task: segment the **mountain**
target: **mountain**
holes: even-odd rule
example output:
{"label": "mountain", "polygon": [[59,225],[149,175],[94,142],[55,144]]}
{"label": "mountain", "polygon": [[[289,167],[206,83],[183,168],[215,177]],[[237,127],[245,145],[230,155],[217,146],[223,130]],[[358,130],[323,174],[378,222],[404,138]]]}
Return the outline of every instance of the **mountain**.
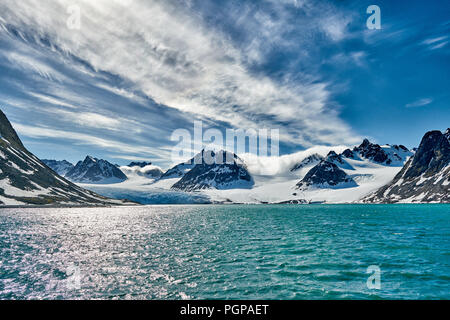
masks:
{"label": "mountain", "polygon": [[290,171],[293,172],[297,171],[304,168],[316,165],[322,161],[325,158],[318,154],[314,154],[307,157],[303,160],[294,166]]}
{"label": "mountain", "polygon": [[170,169],[163,174],[160,179],[162,180],[166,179],[170,179],[181,178],[194,167],[194,159],[192,159],[184,163],[179,164]]}
{"label": "mountain", "polygon": [[444,133],[437,131],[429,131],[423,138],[421,143],[414,156],[405,165],[392,182],[377,191],[369,196],[363,199],[363,202],[388,203],[407,202],[437,202],[450,203],[450,145],[449,136],[450,128]]}
{"label": "mountain", "polygon": [[410,151],[405,147],[401,145],[399,146],[396,145],[392,146],[388,145],[384,146],[379,146],[381,145],[371,143],[368,139],[365,139],[359,147],[355,147],[352,152],[350,149],[344,151],[343,156],[348,158],[355,159],[358,157],[367,159],[379,164],[390,165],[403,165],[407,158],[413,155],[413,152]]}
{"label": "mountain", "polygon": [[151,179],[159,179],[164,173],[160,168],[151,164],[152,163],[142,166],[144,163],[137,164],[138,163],[130,163],[136,165],[130,166],[124,166],[120,167],[120,169],[127,177],[128,178],[132,178],[137,176],[144,177]]}
{"label": "mountain", "polygon": [[43,159],[41,161],[61,176],[64,177],[70,170],[74,168],[73,164],[65,160],[60,161]]}
{"label": "mountain", "polygon": [[105,160],[97,159],[88,155],[84,161],[79,161],[76,166],[69,171],[66,175],[66,178],[74,182],[81,183],[103,184],[118,183],[127,180],[127,176],[118,168],[114,165]]}
{"label": "mountain", "polygon": [[203,150],[192,161],[193,168],[186,173],[179,181],[172,186],[172,189],[191,192],[192,191],[208,189],[228,190],[229,189],[246,189],[250,188],[255,184],[243,161],[235,154],[224,151],[220,151],[216,153],[213,151],[207,151]]}
{"label": "mountain", "polygon": [[126,167],[138,167],[143,168],[147,166],[151,166],[153,164],[150,162],[132,162]]}
{"label": "mountain", "polygon": [[342,154],[339,154],[339,155],[334,151],[330,151],[326,158],[325,159],[327,162],[332,163],[339,167],[341,169],[355,170],[354,169],[346,160],[345,161]]}
{"label": "mountain", "polygon": [[331,188],[356,187],[357,183],[335,164],[329,161],[323,160],[317,165],[309,171],[306,175],[297,185],[297,189],[305,189],[309,187],[322,188]]}
{"label": "mountain", "polygon": [[5,205],[112,205],[122,204],[123,201],[108,199],[98,195],[93,192],[83,189],[61,177],[25,148],[9,121],[2,111],[0,111],[0,204]]}

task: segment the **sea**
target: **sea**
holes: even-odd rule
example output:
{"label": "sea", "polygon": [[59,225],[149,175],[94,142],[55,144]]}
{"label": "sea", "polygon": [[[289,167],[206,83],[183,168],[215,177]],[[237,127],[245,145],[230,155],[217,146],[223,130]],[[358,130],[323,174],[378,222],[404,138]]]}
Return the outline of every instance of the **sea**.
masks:
{"label": "sea", "polygon": [[450,299],[450,205],[442,204],[423,205],[415,204],[395,205],[185,205],[99,208],[20,208],[0,209],[0,299],[65,299],[134,300],[227,299],[312,300],[333,299]]}

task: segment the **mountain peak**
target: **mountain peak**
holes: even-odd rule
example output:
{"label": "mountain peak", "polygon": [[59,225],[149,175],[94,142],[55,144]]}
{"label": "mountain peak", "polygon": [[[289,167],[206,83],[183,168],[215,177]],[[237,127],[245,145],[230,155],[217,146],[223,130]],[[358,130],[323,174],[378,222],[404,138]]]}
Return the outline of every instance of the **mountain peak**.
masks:
{"label": "mountain peak", "polygon": [[368,139],[364,139],[363,143],[358,147],[354,148],[353,152],[358,152],[361,156],[365,158],[373,161],[379,163],[390,162],[388,161],[392,162],[389,158],[385,151],[382,149],[380,145],[371,143]]}
{"label": "mountain peak", "polygon": [[127,178],[125,174],[118,168],[114,165],[107,161],[102,159],[98,159],[91,156],[87,156],[84,161],[78,162],[76,166],[66,173],[66,177],[70,180],[74,182],[85,183],[99,183],[103,184],[108,183],[116,183],[125,181]]}
{"label": "mountain peak", "polygon": [[87,163],[92,162],[96,162],[99,160],[89,155],[87,155],[84,161],[85,162],[89,162]]}
{"label": "mountain peak", "polygon": [[187,167],[183,165],[182,169],[187,169],[183,174],[182,178],[177,183],[173,185],[172,189],[177,190],[181,190],[190,192],[193,191],[207,189],[233,189],[237,188],[246,189],[253,187],[254,183],[253,177],[249,173],[245,164],[236,154],[222,150],[217,152],[213,151],[206,151],[204,150],[193,159],[192,167]]}
{"label": "mountain peak", "polygon": [[26,149],[25,148],[16,132],[12,126],[10,122],[4,113],[0,109],[0,138],[7,141],[8,142],[13,146],[22,150]]}
{"label": "mountain peak", "polygon": [[340,185],[348,187],[349,186],[356,186],[355,181],[350,177],[342,170],[335,164],[326,160],[323,160],[317,165],[309,171],[306,175],[297,185],[297,189],[302,189],[310,186],[317,187],[334,188]]}
{"label": "mountain peak", "polygon": [[120,204],[123,202],[102,197],[90,191],[81,188],[63,178],[47,166],[34,155],[25,148],[19,138],[6,116],[0,110],[0,132],[2,140],[0,140],[0,154],[2,154],[0,161],[0,204],[5,205],[22,205],[26,204],[39,205],[61,204],[68,205],[74,205],[79,204],[90,205]]}
{"label": "mountain peak", "polygon": [[450,143],[446,135],[439,131],[430,131],[425,134],[418,149],[413,157],[408,161],[400,172],[391,183],[362,200],[368,202],[397,202],[407,200],[411,202],[450,202]]}
{"label": "mountain peak", "polygon": [[132,162],[127,166],[130,167],[138,167],[143,168],[147,166],[151,166],[152,164],[152,162]]}

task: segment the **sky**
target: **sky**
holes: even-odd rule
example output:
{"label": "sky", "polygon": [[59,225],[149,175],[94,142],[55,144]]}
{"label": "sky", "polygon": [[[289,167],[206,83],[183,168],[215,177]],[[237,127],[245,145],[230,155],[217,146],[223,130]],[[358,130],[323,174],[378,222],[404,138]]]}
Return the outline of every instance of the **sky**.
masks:
{"label": "sky", "polygon": [[[228,129],[278,129],[280,133],[280,153],[288,154],[316,146],[359,145],[364,138],[380,144],[401,144],[415,148],[428,130],[444,130],[450,126],[450,42],[450,1],[367,1],[267,0],[253,1],[221,0],[113,0],[80,1],[74,0],[1,0],[0,5],[0,107],[10,119],[27,148],[41,158],[78,161],[90,155],[120,164],[136,160],[149,161],[167,168],[175,142],[170,139],[176,129],[193,130],[194,121],[202,121],[205,128]],[[378,5],[381,11],[381,29],[370,30],[366,25],[369,5]]]}

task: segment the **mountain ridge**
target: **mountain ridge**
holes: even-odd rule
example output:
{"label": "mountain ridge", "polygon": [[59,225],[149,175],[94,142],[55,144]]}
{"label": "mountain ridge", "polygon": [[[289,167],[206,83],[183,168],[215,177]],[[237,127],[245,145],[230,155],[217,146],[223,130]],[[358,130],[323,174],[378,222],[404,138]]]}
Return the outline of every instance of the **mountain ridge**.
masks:
{"label": "mountain ridge", "polygon": [[93,192],[80,187],[60,176],[52,170],[34,155],[26,149],[5,114],[0,109],[0,204],[5,205],[88,205],[100,206],[125,204],[125,201],[109,199]]}

